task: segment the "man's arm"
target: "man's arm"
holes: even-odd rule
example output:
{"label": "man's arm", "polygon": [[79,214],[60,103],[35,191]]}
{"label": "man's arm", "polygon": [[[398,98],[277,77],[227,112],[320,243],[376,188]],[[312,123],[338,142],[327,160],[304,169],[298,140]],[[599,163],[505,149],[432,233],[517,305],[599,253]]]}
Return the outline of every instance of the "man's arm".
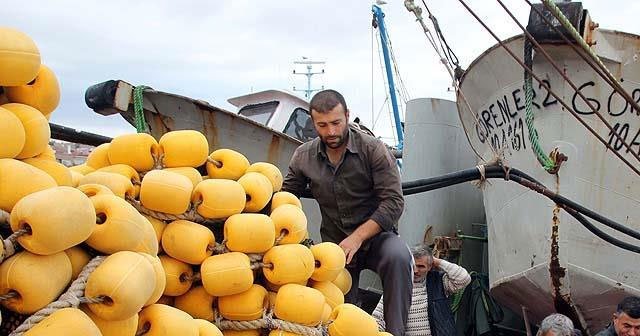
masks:
{"label": "man's arm", "polygon": [[301,172],[300,168],[300,164],[301,156],[299,152],[299,146],[294,152],[291,159],[289,164],[288,171],[283,181],[282,191],[286,191],[291,193],[295,195],[300,198],[305,197],[312,198],[310,191],[307,187],[308,183],[307,177]]}
{"label": "man's arm", "polygon": [[402,194],[401,179],[395,159],[390,152],[382,142],[378,142],[371,154],[371,171],[373,179],[373,191],[379,201],[379,206],[369,218],[379,225],[382,230],[387,231],[393,230],[396,226],[404,208],[404,199]]}
{"label": "man's arm", "polygon": [[447,295],[450,295],[464,288],[471,282],[471,278],[468,272],[462,267],[456,264],[447,261],[442,259],[434,258],[433,265],[441,270],[445,273],[443,276],[443,284]]}
{"label": "man's arm", "polygon": [[382,295],[377,305],[372,314],[373,317],[376,321],[378,325],[379,331],[385,331],[386,327],[385,328],[384,314],[383,305],[384,307],[383,301],[384,297]]}
{"label": "man's arm", "polygon": [[369,219],[359,226],[355,231],[342,241],[339,245],[345,253],[346,259],[346,263],[349,264],[355,254],[359,249],[364,241],[369,239],[377,234],[382,231],[381,226],[373,220]]}

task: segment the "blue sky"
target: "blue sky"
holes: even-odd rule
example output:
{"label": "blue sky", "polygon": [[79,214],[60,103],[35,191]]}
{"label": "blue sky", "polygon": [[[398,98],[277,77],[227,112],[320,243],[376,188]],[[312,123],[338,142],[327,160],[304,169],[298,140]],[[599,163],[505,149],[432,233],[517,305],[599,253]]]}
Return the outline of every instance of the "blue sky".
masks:
{"label": "blue sky", "polygon": [[[110,79],[123,79],[135,85],[144,84],[160,90],[205,100],[214,105],[234,111],[227,98],[265,89],[289,89],[304,86],[301,77],[292,76],[293,62],[303,56],[326,61],[324,77],[315,79],[316,84],[342,91],[346,97],[353,117],[358,116],[369,126],[377,119],[375,132],[383,136],[392,136],[390,117],[384,103],[386,96],[377,45],[371,26],[371,3],[367,1],[342,1],[338,0],[310,1],[275,0],[269,1],[227,0],[221,1],[123,1],[70,0],[48,1],[22,0],[1,7],[0,24],[22,30],[33,38],[40,49],[43,62],[51,67],[57,75],[62,87],[61,104],[51,117],[53,122],[80,129],[112,136],[135,131],[118,116],[105,117],[97,115],[84,104],[84,92],[88,86]],[[389,0],[383,8],[402,79],[411,98],[432,97],[454,99],[453,94],[447,90],[450,80],[413,17],[399,0]],[[456,0],[426,1],[464,67],[495,42]],[[640,13],[640,2],[591,0],[582,2],[601,27],[640,33],[640,22],[631,13]],[[502,38],[518,34],[517,28],[495,1],[487,0],[467,0]],[[529,10],[527,4],[520,0],[505,0],[523,23],[527,21]]]}

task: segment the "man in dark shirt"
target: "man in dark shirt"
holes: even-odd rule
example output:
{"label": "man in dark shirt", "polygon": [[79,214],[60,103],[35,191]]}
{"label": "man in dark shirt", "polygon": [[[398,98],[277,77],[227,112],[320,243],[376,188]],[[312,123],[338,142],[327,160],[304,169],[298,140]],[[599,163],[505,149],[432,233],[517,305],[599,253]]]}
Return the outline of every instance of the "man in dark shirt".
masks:
{"label": "man in dark shirt", "polygon": [[640,336],[640,297],[630,296],[625,298],[618,304],[616,312],[613,315],[612,323],[608,327],[596,334],[596,336]]}
{"label": "man in dark shirt", "polygon": [[283,189],[302,197],[308,187],[320,206],[322,221],[320,231],[323,240],[337,243],[345,251],[347,267],[353,279],[353,285],[345,300],[351,303],[357,303],[359,276],[362,269],[367,268],[379,274],[383,282],[384,308],[384,319],[388,331],[396,336],[404,336],[412,292],[412,257],[407,246],[397,235],[397,223],[404,206],[399,173],[394,159],[384,144],[380,140],[348,127],[349,111],[342,95],[335,90],[326,90],[315,94],[310,103],[310,112],[318,137],[298,147],[292,157],[284,183]]}

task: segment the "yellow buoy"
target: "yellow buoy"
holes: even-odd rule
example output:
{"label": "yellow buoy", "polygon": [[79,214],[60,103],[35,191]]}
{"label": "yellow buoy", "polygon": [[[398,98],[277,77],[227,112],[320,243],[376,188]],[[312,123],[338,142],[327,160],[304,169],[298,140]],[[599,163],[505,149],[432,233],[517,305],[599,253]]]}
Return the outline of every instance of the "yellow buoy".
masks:
{"label": "yellow buoy", "polygon": [[227,247],[230,251],[248,253],[263,253],[273,247],[275,239],[275,228],[273,222],[270,217],[262,214],[253,214],[243,213],[231,216],[225,221],[224,230],[224,238]]}
{"label": "yellow buoy", "polygon": [[164,292],[166,285],[166,277],[164,269],[162,264],[158,256],[152,255],[145,253],[139,253],[148,260],[152,266],[155,274],[155,288],[152,294],[145,304],[147,306],[157,302],[161,297]]}
{"label": "yellow buoy", "polygon": [[173,296],[168,296],[164,295],[155,303],[160,304],[162,304],[170,306],[172,306],[174,305],[175,297]]}
{"label": "yellow buoy", "polygon": [[37,76],[41,63],[39,50],[33,40],[27,35],[17,30],[6,27],[0,27],[0,86],[18,86],[27,84]]}
{"label": "yellow buoy", "polygon": [[42,153],[34,157],[35,158],[49,160],[56,161],[56,151],[50,146],[52,145],[48,145]]}
{"label": "yellow buoy", "polygon": [[327,325],[330,323],[330,319],[332,311],[332,309],[329,305],[325,303],[322,318],[322,325]]}
{"label": "yellow buoy", "polygon": [[0,295],[4,295],[10,292],[15,292],[19,296],[1,301],[2,305],[11,310],[23,314],[31,314],[43,308],[60,296],[71,280],[72,267],[68,257],[62,252],[46,256],[34,254],[24,250],[12,256],[0,264]]}
{"label": "yellow buoy", "polygon": [[265,176],[259,173],[249,172],[238,179],[238,181],[244,188],[246,195],[246,204],[243,212],[258,212],[266,206],[270,200],[273,193],[273,189],[271,184]]}
{"label": "yellow buoy", "polygon": [[85,176],[80,173],[69,169],[69,171],[71,175],[71,186],[74,187],[78,187],[80,180]]}
{"label": "yellow buoy", "polygon": [[254,276],[248,256],[239,252],[231,252],[218,255],[211,256],[204,260],[201,266],[201,274],[203,286],[208,293],[213,296],[223,296],[237,294],[248,290],[254,282]]}
{"label": "yellow buoy", "polygon": [[163,167],[197,167],[202,165],[206,162],[209,151],[207,139],[202,133],[192,130],[180,130],[166,133],[160,138],[159,143],[160,152],[163,157]]}
{"label": "yellow buoy", "polygon": [[165,273],[166,281],[165,289],[162,295],[171,296],[179,296],[184,294],[192,287],[194,273],[190,265],[166,255],[161,255],[159,257]]}
{"label": "yellow buoy", "polygon": [[290,332],[281,330],[271,330],[268,336],[302,336],[301,334],[295,333]]}
{"label": "yellow buoy", "polygon": [[15,157],[21,159],[30,158],[38,155],[45,151],[48,145],[50,138],[50,129],[47,119],[36,109],[27,105],[16,103],[11,103],[0,106],[3,108],[12,112],[15,116],[19,118],[23,126],[25,134],[25,143],[20,153]]}
{"label": "yellow buoy", "polygon": [[243,321],[249,321],[261,318],[264,310],[268,307],[268,298],[266,289],[259,285],[253,284],[248,290],[237,294],[219,297],[218,300],[218,310],[223,317],[230,320]]}
{"label": "yellow buoy", "polygon": [[86,165],[96,170],[105,167],[112,165],[109,160],[108,154],[110,146],[110,143],[105,143],[96,147],[91,151],[86,160],[85,165]]}
{"label": "yellow buoy", "polygon": [[82,192],[71,187],[56,187],[31,194],[21,199],[14,207],[10,217],[11,227],[14,232],[23,229],[27,229],[31,232],[19,237],[18,242],[27,250],[33,253],[47,255],[61,252],[86,240],[91,234],[95,227],[95,213],[90,199]]}
{"label": "yellow buoy", "polygon": [[129,179],[119,174],[95,171],[87,174],[79,181],[79,186],[87,184],[98,184],[103,185],[110,189],[116,196],[123,198],[135,198],[136,196],[135,188]]}
{"label": "yellow buoy", "polygon": [[327,304],[329,304],[332,309],[339,305],[344,303],[344,295],[340,289],[336,285],[329,281],[324,281],[320,282],[314,282],[311,287],[317,290],[324,295]]}
{"label": "yellow buoy", "polygon": [[378,332],[377,336],[394,336],[391,333],[385,332]]}
{"label": "yellow buoy", "polygon": [[138,314],[135,314],[129,318],[124,320],[118,321],[110,321],[102,319],[93,313],[86,305],[82,304],[79,308],[93,321],[100,331],[103,336],[127,336],[134,335],[137,329],[138,321]]}
{"label": "yellow buoy", "polygon": [[297,244],[304,240],[307,232],[307,219],[304,213],[300,208],[290,204],[283,204],[271,212],[270,217],[275,225],[276,235],[278,237],[283,236],[278,244]]}
{"label": "yellow buoy", "polygon": [[176,167],[174,168],[165,168],[162,170],[168,171],[182,175],[188,178],[192,183],[194,189],[203,179],[203,178],[198,170],[192,167]]}
{"label": "yellow buoy", "polygon": [[92,257],[84,250],[78,246],[74,246],[64,251],[70,261],[72,269],[72,274],[71,279],[76,279],[82,270],[88,263]]}
{"label": "yellow buoy", "polygon": [[289,244],[285,245],[275,246],[266,253],[263,258],[263,262],[272,266],[263,268],[263,272],[267,280],[274,284],[279,285],[290,283],[296,283],[307,280],[310,278],[314,270],[314,265],[315,261],[311,252],[307,247],[299,244]]}
{"label": "yellow buoy", "polygon": [[98,316],[102,319],[111,321],[128,319],[139,311],[153,294],[156,285],[155,280],[156,274],[150,262],[140,254],[128,251],[121,251],[108,256],[88,277],[84,295],[89,298],[104,298],[102,303],[89,303],[88,307]]}
{"label": "yellow buoy", "polygon": [[165,252],[170,256],[174,258],[190,264],[197,265],[201,264],[203,260],[211,255],[216,244],[213,232],[204,226],[187,220],[176,220],[167,225],[163,233],[162,240],[162,245]]}
{"label": "yellow buoy", "polygon": [[139,242],[139,243],[132,251],[145,253],[153,256],[157,256],[159,252],[159,243],[157,237],[156,232],[151,222],[146,216],[142,216],[142,219],[146,224],[143,225],[144,230],[143,234],[143,238]]}
{"label": "yellow buoy", "polygon": [[194,190],[192,197],[192,202],[197,205],[197,212],[203,217],[211,219],[222,219],[237,214],[241,213],[245,206],[246,202],[246,195],[243,187],[238,182],[229,180],[219,179],[208,179],[199,183]]}
{"label": "yellow buoy", "polygon": [[119,251],[133,251],[139,244],[146,230],[145,225],[149,226],[148,230],[152,230],[151,224],[131,205],[126,201],[114,195],[102,195],[90,197],[90,199],[95,210],[96,225],[90,236],[86,241],[87,244],[98,251],[108,254],[112,254]]}
{"label": "yellow buoy", "polygon": [[349,336],[353,335],[370,336],[377,336],[378,332],[378,326],[374,318],[356,306],[351,304],[343,304],[336,307],[333,311],[330,318],[333,322],[329,325],[328,330],[330,336]]}
{"label": "yellow buoy", "polygon": [[281,287],[277,294],[274,312],[277,317],[283,320],[308,326],[316,326],[321,322],[325,303],[325,297],[318,290],[311,288],[295,284],[288,284]]}
{"label": "yellow buoy", "polygon": [[269,309],[273,310],[275,306],[275,302],[277,294],[277,290],[275,291],[273,291],[266,286],[266,287],[268,291]]}
{"label": "yellow buoy", "polygon": [[56,311],[38,323],[22,335],[27,336],[108,336],[107,334],[103,334],[98,327],[84,312],[77,308],[63,308]]}
{"label": "yellow buoy", "polygon": [[259,330],[223,330],[222,332],[223,336],[260,336],[261,334]]}
{"label": "yellow buoy", "polygon": [[212,323],[207,320],[201,319],[194,319],[199,330],[199,336],[223,336],[222,332],[220,331],[216,325]]}
{"label": "yellow buoy", "polygon": [[343,268],[338,274],[338,276],[333,280],[332,281],[342,292],[342,293],[346,295],[351,289],[352,285],[352,278],[348,270]]}
{"label": "yellow buoy", "polygon": [[248,168],[246,172],[256,172],[262,174],[270,180],[274,192],[278,192],[282,187],[283,181],[283,177],[281,172],[279,168],[274,165],[270,163],[264,162],[258,162],[251,164]]}
{"label": "yellow buoy", "polygon": [[13,158],[20,154],[25,145],[26,139],[25,131],[21,121],[15,114],[4,108],[0,107],[0,145],[0,158]]}
{"label": "yellow buoy", "polygon": [[[267,289],[267,290],[276,292],[283,286],[287,284],[285,284],[277,285],[272,283],[267,280],[264,280],[264,284]],[[296,282],[294,283],[300,285],[304,286],[307,286],[308,282],[307,280],[302,280],[304,281]]]}
{"label": "yellow buoy", "polygon": [[215,317],[214,310],[214,306],[215,297],[214,297],[207,293],[203,286],[196,286],[191,288],[188,292],[175,298],[174,305],[177,308],[189,314],[194,318],[199,319],[203,319],[209,321],[213,321]]}
{"label": "yellow buoy", "polygon": [[56,182],[58,186],[73,186],[71,171],[67,167],[56,161],[52,160],[37,158],[29,158],[22,161],[33,166],[40,169],[50,175]]}
{"label": "yellow buoy", "polygon": [[[137,334],[148,336],[170,336],[174,335],[187,336],[199,336],[199,329],[196,323],[190,315],[176,308],[160,304],[154,304],[144,308],[139,315],[138,329]],[[148,330],[146,333],[142,333],[143,330]]]}
{"label": "yellow buoy", "polygon": [[312,245],[310,249],[313,254],[316,261],[316,266],[313,274],[311,278],[316,281],[333,281],[341,273],[345,266],[346,257],[341,247],[334,243],[328,242]]}
{"label": "yellow buoy", "polygon": [[185,176],[172,172],[160,170],[154,170],[147,173],[142,180],[140,191],[140,200],[143,206],[148,209],[170,214],[181,214],[185,212],[189,209],[193,187],[191,181]]}
{"label": "yellow buoy", "polygon": [[208,176],[213,179],[222,179],[237,180],[245,173],[250,164],[246,157],[242,154],[236,151],[229,149],[218,149],[210,154],[206,166]]}
{"label": "yellow buoy", "polygon": [[80,185],[76,188],[79,190],[89,197],[91,197],[101,195],[114,195],[114,193],[107,187],[101,184],[89,183],[87,184]]}
{"label": "yellow buoy", "polygon": [[82,164],[70,167],[69,168],[70,170],[75,171],[83,175],[85,175],[94,171],[95,171],[95,169],[85,164]]}
{"label": "yellow buoy", "polygon": [[168,224],[165,221],[146,215],[143,216],[151,223],[156,235],[156,238],[159,244],[159,249],[161,246],[161,238],[163,234],[164,230]]}
{"label": "yellow buoy", "polygon": [[275,193],[272,197],[271,204],[271,210],[272,212],[281,205],[286,204],[290,204],[298,207],[302,210],[302,205],[300,199],[293,194],[285,191],[280,191]]}
{"label": "yellow buoy", "polygon": [[104,172],[119,174],[127,178],[131,181],[134,186],[139,185],[141,181],[139,173],[132,167],[124,164],[114,164],[97,169],[97,171]]}
{"label": "yellow buoy", "polygon": [[60,89],[58,81],[53,71],[42,63],[35,79],[24,85],[18,86],[10,86],[5,88],[5,92],[8,99],[12,102],[25,104],[33,107],[40,111],[43,115],[49,115],[55,110],[59,103],[60,99]]}
{"label": "yellow buoy", "polygon": [[0,159],[0,209],[11,212],[15,204],[24,197],[32,193],[51,188],[58,186],[53,178],[43,171],[39,169],[20,161],[12,159]]}
{"label": "yellow buoy", "polygon": [[126,164],[132,167],[139,172],[145,172],[154,168],[156,158],[158,154],[158,143],[151,135],[144,133],[137,133],[118,136],[111,141],[108,152],[109,160],[111,164]]}

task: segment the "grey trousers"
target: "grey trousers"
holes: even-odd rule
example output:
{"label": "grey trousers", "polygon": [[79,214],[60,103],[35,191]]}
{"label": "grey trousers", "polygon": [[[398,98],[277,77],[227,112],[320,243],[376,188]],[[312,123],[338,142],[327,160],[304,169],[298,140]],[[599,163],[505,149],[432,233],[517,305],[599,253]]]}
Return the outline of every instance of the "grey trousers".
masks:
{"label": "grey trousers", "polygon": [[396,336],[404,336],[410,307],[412,299],[413,277],[413,259],[407,246],[394,232],[382,232],[372,238],[367,251],[359,250],[351,263],[346,266],[353,280],[352,287],[345,297],[345,302],[359,305],[358,288],[360,272],[365,268],[377,273],[382,280],[384,301],[384,316],[386,331]]}

